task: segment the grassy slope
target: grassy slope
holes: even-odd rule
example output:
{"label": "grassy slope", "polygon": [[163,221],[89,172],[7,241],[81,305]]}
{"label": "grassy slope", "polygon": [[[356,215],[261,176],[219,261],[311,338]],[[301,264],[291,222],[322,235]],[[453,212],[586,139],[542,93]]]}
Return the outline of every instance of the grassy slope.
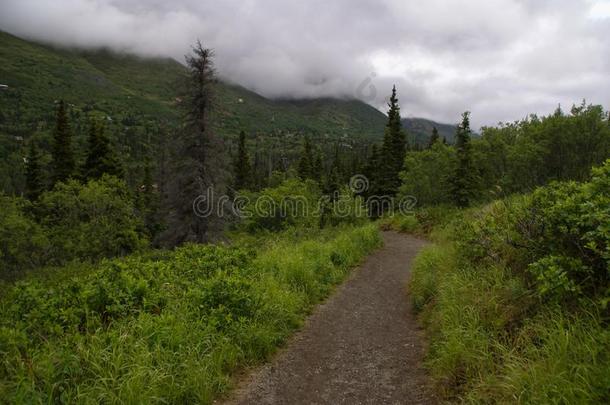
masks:
{"label": "grassy slope", "polygon": [[[576,304],[566,305],[539,296],[515,255],[516,247],[504,233],[482,221],[494,217],[501,230],[509,223],[529,197],[516,197],[467,210],[439,206],[422,209],[413,216],[398,216],[384,221],[382,225],[406,232],[426,235],[435,242],[422,251],[415,260],[409,287],[411,297],[425,327],[430,342],[427,364],[442,397],[450,401],[473,403],[576,403],[588,404],[607,403],[610,399],[610,330],[602,311],[586,298]],[[465,234],[472,231],[493,235],[480,240],[491,260],[474,262],[464,250],[477,248],[464,242]],[[500,242],[494,245],[493,237]]]}
{"label": "grassy slope", "polygon": [[[4,33],[0,33],[0,58],[3,62],[0,66],[0,79],[2,83],[8,85],[9,89],[2,92],[0,98],[0,105],[5,116],[21,113],[20,122],[29,124],[53,117],[53,101],[62,98],[81,107],[88,103],[99,102],[99,108],[109,113],[115,113],[136,110],[148,115],[172,116],[169,93],[170,88],[165,77],[168,72],[175,74],[178,70],[165,61],[145,62],[138,63],[134,60],[137,65],[137,73],[132,72],[126,79],[133,80],[134,85],[115,81],[104,72],[106,65],[91,63],[103,58],[87,58],[73,51],[56,49],[28,42]],[[144,88],[137,85],[143,81],[135,79],[140,77],[151,82]],[[115,60],[116,63],[122,63],[121,59]]]}
{"label": "grassy slope", "polygon": [[4,297],[0,301],[0,398],[12,403],[210,403],[230,386],[230,376],[239,368],[262,361],[300,324],[313,305],[326,296],[364,256],[381,243],[377,228],[371,224],[355,228],[327,229],[305,239],[283,234],[257,241],[254,248],[243,241],[229,247],[196,245],[187,246],[172,252],[157,252],[108,261],[89,268],[64,269],[51,276],[43,277],[32,275],[29,279],[3,289]]}

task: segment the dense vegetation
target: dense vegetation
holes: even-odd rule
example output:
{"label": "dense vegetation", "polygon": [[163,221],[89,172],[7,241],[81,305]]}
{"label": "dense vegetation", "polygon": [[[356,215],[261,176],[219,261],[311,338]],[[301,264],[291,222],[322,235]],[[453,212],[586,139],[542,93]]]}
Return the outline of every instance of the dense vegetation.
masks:
{"label": "dense vegetation", "polygon": [[[154,162],[154,178],[162,176],[163,152],[181,125],[180,86],[186,73],[184,66],[171,59],[144,59],[103,50],[89,51],[58,49],[25,41],[0,31],[1,84],[10,86],[0,93],[0,190],[10,194],[23,192],[25,183],[23,161],[31,141],[41,148],[43,168],[49,163],[51,137],[57,100],[65,100],[73,128],[75,159],[79,161],[86,152],[91,117],[104,122],[108,138],[126,169],[126,180],[132,188],[141,183],[147,160]],[[258,182],[265,182],[270,173],[298,159],[301,141],[300,135],[309,134],[330,157],[337,143],[346,154],[361,140],[375,141],[381,136],[385,118],[379,111],[361,102],[326,99],[306,101],[269,100],[238,86],[218,81],[215,91],[212,125],[218,134],[229,142],[224,146],[232,152],[240,131],[246,132],[246,141],[251,149]]]}
{"label": "dense vegetation", "polygon": [[[401,195],[412,195],[418,198],[420,205],[443,204],[455,204],[455,182],[471,202],[481,202],[504,196],[531,191],[536,187],[555,180],[588,180],[591,167],[600,164],[610,156],[610,118],[601,106],[583,104],[579,106],[574,106],[567,115],[560,108],[553,114],[543,117],[532,116],[527,119],[510,124],[484,128],[480,137],[474,138],[467,134],[467,152],[459,156],[459,149],[438,142],[426,151],[412,151],[407,154],[402,178]],[[460,174],[456,177],[458,169]]]}
{"label": "dense vegetation", "polygon": [[[271,101],[216,79],[212,52],[197,43],[184,66],[169,60],[146,60],[104,51],[61,50],[29,43],[0,32],[0,76],[10,85],[0,93],[0,392],[8,402],[209,402],[226,390],[235,369],[264,359],[297,327],[311,306],[327,295],[351,267],[381,242],[377,231],[365,218],[385,215],[387,223],[403,231],[428,235],[436,242],[418,257],[410,287],[413,299],[432,340],[427,362],[445,398],[477,402],[522,402],[593,403],[610,401],[609,320],[610,278],[610,117],[601,106],[582,104],[569,110],[484,129],[479,137],[470,129],[470,114],[465,111],[451,138],[446,127],[419,120],[430,139],[405,131],[396,88],[391,92],[387,117],[360,102],[335,100]],[[421,207],[412,215],[394,215],[401,202],[416,199]],[[231,240],[230,246],[205,242]]]}
{"label": "dense vegetation", "polygon": [[610,159],[601,167],[595,168],[589,182],[557,182],[537,189],[531,194],[508,197],[483,206],[464,211],[448,207],[431,207],[409,217],[396,217],[389,222],[404,231],[430,234],[435,243],[418,255],[410,284],[411,296],[427,330],[430,342],[427,364],[444,398],[469,402],[572,403],[607,403],[610,398],[610,332],[607,327],[610,317]]}
{"label": "dense vegetation", "polygon": [[161,251],[109,261],[93,266],[76,266],[48,271],[5,288],[0,304],[0,398],[11,403],[64,402],[93,403],[210,403],[214,397],[229,388],[231,371],[263,360],[298,326],[313,304],[324,298],[357,262],[381,242],[375,225],[317,232],[315,236],[298,236],[290,231],[252,244],[247,239],[230,247],[220,246],[190,245],[171,252]]}

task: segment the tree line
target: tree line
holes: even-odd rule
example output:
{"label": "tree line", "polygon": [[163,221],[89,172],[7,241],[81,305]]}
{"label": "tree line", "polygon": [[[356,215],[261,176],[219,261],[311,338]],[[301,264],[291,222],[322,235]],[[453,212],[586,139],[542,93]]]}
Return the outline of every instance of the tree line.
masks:
{"label": "tree line", "polygon": [[[124,180],[126,172],[101,120],[90,119],[84,156],[78,160],[75,149],[68,104],[61,100],[57,103],[49,163],[43,161],[40,147],[30,141],[25,166],[25,201],[2,195],[6,215],[0,219],[7,228],[22,236],[41,234],[38,242],[48,250],[49,243],[65,246],[63,257],[41,254],[40,263],[58,263],[82,256],[92,258],[121,254],[151,243],[157,246],[174,246],[189,242],[205,242],[217,238],[235,218],[213,215],[203,218],[194,211],[193,202],[213,188],[210,204],[221,203],[220,196],[252,192],[276,197],[280,191],[308,189],[311,195],[327,195],[331,201],[348,192],[345,187],[353,175],[364,174],[368,180],[368,189],[350,197],[385,196],[389,198],[415,197],[420,205],[448,204],[464,207],[502,195],[525,192],[554,180],[582,180],[587,178],[591,166],[600,163],[610,155],[610,131],[608,114],[602,107],[583,104],[572,108],[568,115],[560,109],[546,117],[531,116],[519,122],[483,128],[481,136],[474,137],[470,125],[470,112],[465,112],[456,130],[455,142],[450,146],[434,127],[426,147],[408,141],[407,132],[401,127],[401,114],[397,89],[393,87],[388,105],[387,122],[381,143],[345,148],[338,142],[323,145],[304,135],[299,156],[278,166],[262,167],[257,150],[252,156],[245,131],[239,134],[235,152],[231,158],[224,140],[215,134],[210,123],[216,80],[212,51],[198,42],[186,60],[187,73],[179,104],[184,118],[181,127],[164,137],[161,156],[150,156],[143,164],[142,176],[130,190]],[[74,243],[62,239],[60,229],[92,232],[93,225],[110,224],[98,236],[115,241],[116,245],[99,248],[93,254],[71,247]],[[2,240],[3,252],[18,252],[17,246],[32,246],[34,239],[11,241],[11,234]],[[19,268],[18,254],[4,254],[4,262]],[[87,246],[84,235],[72,235],[72,239]],[[95,204],[106,203],[106,209]]]}

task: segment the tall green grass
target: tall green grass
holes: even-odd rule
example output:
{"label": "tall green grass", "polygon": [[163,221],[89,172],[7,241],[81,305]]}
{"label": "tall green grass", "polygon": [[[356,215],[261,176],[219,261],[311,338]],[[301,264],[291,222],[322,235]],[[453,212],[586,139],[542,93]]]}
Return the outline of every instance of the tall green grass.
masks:
{"label": "tall green grass", "polygon": [[610,392],[610,333],[598,313],[584,308],[574,313],[559,306],[545,305],[532,296],[523,281],[503,267],[475,267],[461,260],[453,245],[445,244],[428,246],[416,259],[410,284],[412,298],[426,328],[431,343],[426,363],[442,396],[447,399],[473,403],[561,403],[565,404],[586,403],[607,403]]}
{"label": "tall green grass", "polygon": [[607,324],[595,303],[584,300],[569,308],[562,305],[541,300],[528,280],[507,263],[490,261],[474,262],[462,254],[459,228],[453,231],[452,240],[443,239],[438,243],[425,248],[416,258],[409,287],[414,304],[426,329],[430,343],[426,364],[437,385],[441,397],[451,401],[471,403],[521,403],[594,404],[610,402],[610,334]]}
{"label": "tall green grass", "polygon": [[323,299],[366,254],[380,245],[381,240],[375,225],[368,226],[325,231],[320,239],[276,241],[257,251],[239,243],[232,247],[192,245],[168,252],[108,261],[82,273],[74,272],[72,277],[31,278],[4,289],[0,304],[0,399],[10,403],[209,403],[230,388],[232,375],[240,368],[263,361],[299,326],[314,304]]}

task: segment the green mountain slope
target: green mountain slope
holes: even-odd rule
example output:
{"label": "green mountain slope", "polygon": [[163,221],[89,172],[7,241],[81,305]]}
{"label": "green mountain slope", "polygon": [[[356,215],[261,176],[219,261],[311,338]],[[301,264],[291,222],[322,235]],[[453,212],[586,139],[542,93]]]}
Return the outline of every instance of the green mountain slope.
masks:
{"label": "green mountain slope", "polygon": [[[71,105],[71,119],[76,137],[77,151],[84,152],[89,116],[104,120],[108,132],[127,167],[128,180],[136,182],[143,161],[150,158],[171,140],[172,129],[180,124],[179,91],[185,69],[178,61],[166,58],[144,58],[103,50],[84,50],[60,48],[34,43],[0,31],[0,138],[0,190],[17,193],[23,186],[24,145],[31,136],[46,151],[50,150],[50,134],[54,119],[55,102],[62,98]],[[260,164],[277,167],[278,162],[297,160],[302,141],[301,135],[307,134],[319,145],[330,151],[337,142],[351,149],[364,143],[379,142],[383,136],[386,116],[378,110],[360,101],[325,98],[306,100],[270,100],[237,85],[220,82],[216,89],[213,123],[217,133],[227,139],[235,139],[241,130],[245,131]],[[418,120],[406,119],[404,123],[420,142],[428,137],[432,129],[410,124]],[[444,126],[438,125],[442,135]]]}
{"label": "green mountain slope", "polygon": [[[59,49],[32,43],[0,32],[0,84],[9,85],[8,89],[0,93],[1,123],[12,127],[10,132],[23,131],[26,136],[36,122],[48,120],[52,116],[54,100],[62,98],[79,108],[104,112],[114,119],[135,118],[174,119],[178,117],[176,106],[177,87],[184,70],[183,66],[171,59],[145,59],[129,55],[121,55],[106,50],[86,51]],[[223,135],[230,135],[243,130],[250,133],[285,131],[334,136],[346,136],[364,139],[379,139],[382,134],[385,118],[381,112],[359,101],[324,99],[303,101],[269,100],[241,87],[220,82],[216,96],[217,129]]]}
{"label": "green mountain slope", "polygon": [[439,123],[423,118],[407,118],[402,120],[403,126],[408,133],[410,133],[413,138],[416,142],[421,143],[427,142],[432,133],[434,127],[436,127],[439,133],[441,140],[444,136],[448,142],[452,143],[455,135],[456,129],[456,125],[444,124]]}

